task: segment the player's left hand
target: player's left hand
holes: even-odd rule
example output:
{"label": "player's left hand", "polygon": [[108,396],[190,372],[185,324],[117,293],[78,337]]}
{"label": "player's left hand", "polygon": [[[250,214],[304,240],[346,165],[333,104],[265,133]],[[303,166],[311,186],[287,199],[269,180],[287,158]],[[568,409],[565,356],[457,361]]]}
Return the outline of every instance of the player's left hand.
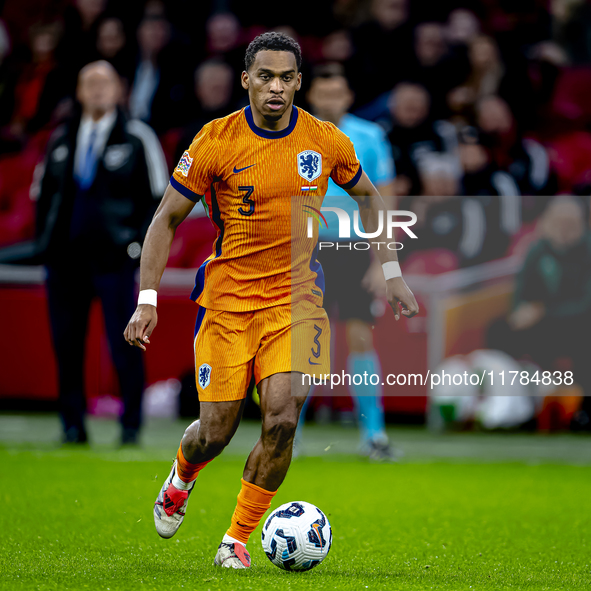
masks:
{"label": "player's left hand", "polygon": [[400,318],[401,313],[408,318],[411,318],[419,313],[419,306],[413,294],[402,277],[397,277],[388,280],[386,283],[387,287],[387,298],[394,312],[397,322]]}

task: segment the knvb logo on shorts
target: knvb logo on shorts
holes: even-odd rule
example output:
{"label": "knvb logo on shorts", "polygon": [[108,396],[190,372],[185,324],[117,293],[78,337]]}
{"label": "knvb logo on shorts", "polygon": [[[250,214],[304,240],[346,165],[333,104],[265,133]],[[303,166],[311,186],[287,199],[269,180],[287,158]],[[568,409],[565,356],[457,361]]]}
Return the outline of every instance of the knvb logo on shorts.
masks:
{"label": "knvb logo on shorts", "polygon": [[[381,236],[386,224],[386,234],[388,239],[393,239],[393,228],[401,228],[412,240],[419,237],[410,229],[418,222],[415,212],[399,210],[379,211],[378,222],[378,228],[373,232],[364,232],[360,220],[359,210],[354,212],[352,225],[349,214],[341,208],[335,207],[322,207],[318,210],[308,205],[303,205],[304,212],[308,214],[307,223],[307,238],[314,238],[314,220],[318,221],[320,226],[329,227],[322,213],[331,212],[336,213],[338,220],[338,235],[341,240],[351,239],[359,245],[363,244],[367,246],[356,247],[357,250],[367,250],[371,247],[369,242],[357,242],[361,239],[374,239]],[[379,247],[384,243],[389,250],[401,250],[404,246],[398,242],[371,242]],[[319,249],[333,247],[336,243],[330,242],[319,242]]]}
{"label": "knvb logo on shorts", "polygon": [[212,369],[210,365],[205,363],[199,367],[198,372],[198,382],[202,389],[204,389],[210,384],[211,374]]}
{"label": "knvb logo on shorts", "polygon": [[188,151],[185,151],[182,156],[177,166],[177,170],[184,176],[187,177],[191,166],[193,162],[193,158],[191,158]]}

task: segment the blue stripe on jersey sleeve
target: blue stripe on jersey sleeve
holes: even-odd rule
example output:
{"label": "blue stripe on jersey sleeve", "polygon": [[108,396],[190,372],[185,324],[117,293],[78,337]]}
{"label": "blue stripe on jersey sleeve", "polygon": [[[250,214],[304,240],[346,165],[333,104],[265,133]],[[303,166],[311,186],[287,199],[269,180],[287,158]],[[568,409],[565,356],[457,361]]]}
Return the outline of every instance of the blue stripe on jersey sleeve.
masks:
{"label": "blue stripe on jersey sleeve", "polygon": [[192,191],[178,181],[172,176],[170,179],[170,183],[174,189],[175,189],[184,196],[191,201],[195,203],[199,201],[203,196],[196,193]]}
{"label": "blue stripe on jersey sleeve", "polygon": [[222,255],[222,243],[224,238],[225,230],[224,222],[221,217],[214,184],[212,183],[210,187],[211,193],[211,218],[210,218],[219,229],[219,234],[216,240],[215,247],[215,255],[214,259],[207,258],[199,268],[197,273],[195,285],[190,297],[191,300],[196,301],[204,290],[205,284],[205,274],[207,265],[213,260]]}
{"label": "blue stripe on jersey sleeve", "polygon": [[202,324],[206,311],[206,309],[201,306],[199,306],[199,310],[196,321],[194,332],[194,339],[196,338],[198,334]]}
{"label": "blue stripe on jersey sleeve", "polygon": [[350,189],[356,185],[358,183],[362,173],[363,172],[361,164],[360,164],[357,172],[353,178],[348,182],[343,184],[339,184],[340,187],[346,190]]}

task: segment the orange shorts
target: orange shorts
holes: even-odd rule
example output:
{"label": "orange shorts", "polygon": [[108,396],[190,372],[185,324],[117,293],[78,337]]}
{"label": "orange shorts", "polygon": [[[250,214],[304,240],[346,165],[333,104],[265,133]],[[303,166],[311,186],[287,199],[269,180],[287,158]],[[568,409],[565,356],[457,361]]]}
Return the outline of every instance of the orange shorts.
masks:
{"label": "orange shorts", "polygon": [[308,301],[304,300],[293,304],[280,305],[249,312],[230,312],[207,309],[200,307],[196,323],[194,345],[197,389],[200,401],[231,401],[244,399],[253,374],[257,385],[262,379],[274,374],[293,371],[318,377],[330,372],[330,325],[325,310]]}

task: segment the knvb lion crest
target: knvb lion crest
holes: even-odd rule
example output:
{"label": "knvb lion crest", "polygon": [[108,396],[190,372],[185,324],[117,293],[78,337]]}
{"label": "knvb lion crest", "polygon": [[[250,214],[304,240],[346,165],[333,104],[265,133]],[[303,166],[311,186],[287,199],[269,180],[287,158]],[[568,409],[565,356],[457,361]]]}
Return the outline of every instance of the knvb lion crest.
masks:
{"label": "knvb lion crest", "polygon": [[322,172],[322,155],[312,150],[307,150],[297,154],[298,170],[299,175],[307,181],[310,182],[314,180],[320,176]]}
{"label": "knvb lion crest", "polygon": [[205,363],[199,367],[198,372],[198,382],[202,389],[205,389],[210,383],[211,373],[212,369],[210,365]]}

